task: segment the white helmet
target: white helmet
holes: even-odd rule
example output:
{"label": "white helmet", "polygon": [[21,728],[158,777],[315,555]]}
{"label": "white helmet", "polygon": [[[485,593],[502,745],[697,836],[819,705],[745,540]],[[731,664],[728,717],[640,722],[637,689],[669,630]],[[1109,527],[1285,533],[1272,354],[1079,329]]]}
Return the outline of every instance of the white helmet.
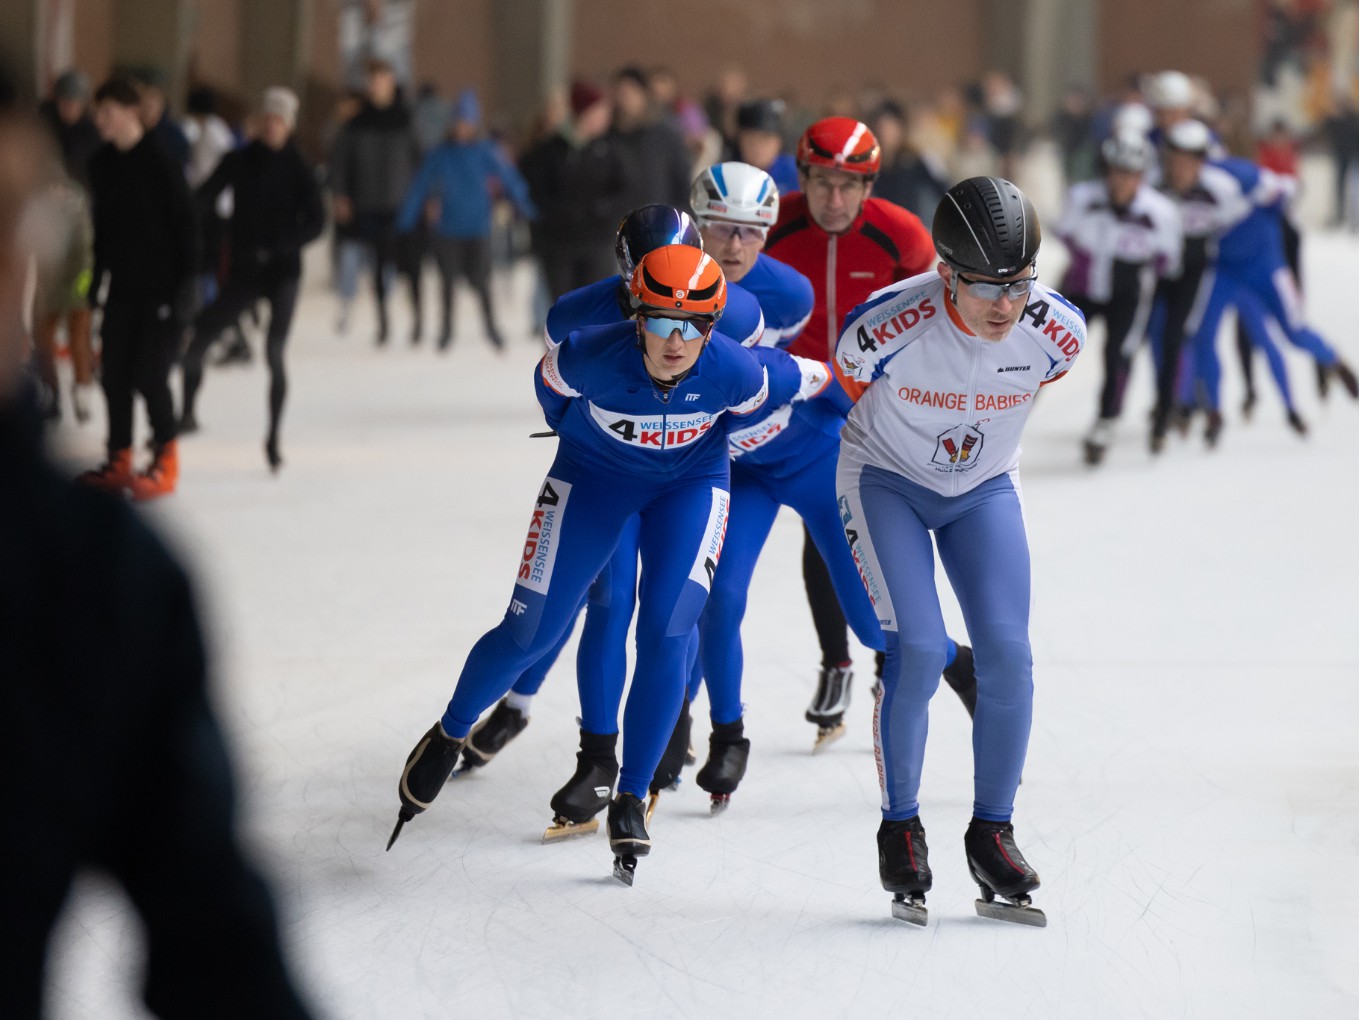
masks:
{"label": "white helmet", "polygon": [[1187,75],[1179,71],[1164,71],[1152,76],[1145,90],[1148,103],[1154,110],[1169,109],[1189,109],[1194,101],[1194,92],[1191,80]]}
{"label": "white helmet", "polygon": [[1100,153],[1106,167],[1133,172],[1144,172],[1152,165],[1154,154],[1153,147],[1143,132],[1120,131],[1106,139],[1101,145]]}
{"label": "white helmet", "polygon": [[778,188],[769,174],[751,165],[739,162],[725,162],[710,166],[701,172],[692,186],[690,200],[695,217],[702,226],[716,220],[770,228],[778,218],[779,206]]}
{"label": "white helmet", "polygon": [[1126,103],[1118,107],[1112,119],[1112,134],[1135,133],[1146,134],[1151,131],[1154,125],[1154,118],[1148,107],[1140,103]]}
{"label": "white helmet", "polygon": [[1165,137],[1165,144],[1168,149],[1207,157],[1212,144],[1212,136],[1207,126],[1200,121],[1188,119],[1179,122],[1167,130]]}

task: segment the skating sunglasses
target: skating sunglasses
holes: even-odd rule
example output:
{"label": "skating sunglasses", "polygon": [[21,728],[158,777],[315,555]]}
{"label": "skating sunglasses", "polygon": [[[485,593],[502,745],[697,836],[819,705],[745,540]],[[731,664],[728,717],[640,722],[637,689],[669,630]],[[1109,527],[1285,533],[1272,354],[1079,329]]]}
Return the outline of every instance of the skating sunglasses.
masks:
{"label": "skating sunglasses", "polygon": [[683,340],[690,341],[706,338],[713,329],[713,323],[710,321],[653,316],[648,316],[641,319],[646,331],[661,338],[669,338],[673,332],[679,331]]}
{"label": "skating sunglasses", "polygon": [[728,244],[734,238],[744,245],[752,245],[764,242],[767,236],[766,228],[757,226],[721,223],[707,223],[704,228],[706,233],[710,235],[714,244],[719,245]]}
{"label": "skating sunglasses", "polygon": [[1023,297],[1029,293],[1037,279],[1037,273],[1028,277],[1004,283],[971,279],[958,272],[957,278],[967,286],[974,297],[987,301],[995,301],[1004,296],[1011,298]]}

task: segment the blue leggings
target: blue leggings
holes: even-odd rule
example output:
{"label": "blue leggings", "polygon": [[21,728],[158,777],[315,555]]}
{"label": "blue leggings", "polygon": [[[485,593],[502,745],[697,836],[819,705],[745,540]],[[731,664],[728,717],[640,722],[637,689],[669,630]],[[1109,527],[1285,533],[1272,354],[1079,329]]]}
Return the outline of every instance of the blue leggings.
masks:
{"label": "blue leggings", "polygon": [[866,596],[845,540],[835,500],[835,481],[838,445],[808,460],[795,473],[774,478],[769,471],[744,469],[738,460],[731,469],[732,509],[724,550],[700,624],[700,666],[708,689],[711,719],[716,723],[730,723],[740,718],[743,657],[740,629],[747,603],[747,594],[756,563],[781,505],[793,508],[802,518],[828,568],[837,597],[857,640],[875,650],[884,650],[883,637],[874,609]]}
{"label": "blue leggings", "polygon": [[1028,632],[1030,600],[1030,560],[1018,489],[1011,475],[998,475],[959,497],[946,497],[881,468],[862,465],[843,456],[837,479],[847,537],[886,634],[886,663],[875,712],[875,744],[886,820],[903,820],[919,814],[918,796],[928,725],[928,706],[945,664],[945,628],[935,585],[932,531],[947,575],[957,597],[973,646],[978,695],[973,731],[975,817],[996,821],[1009,821],[1027,750],[1032,708],[1032,662]]}
{"label": "blue leggings", "polygon": [[634,514],[640,517],[642,574],[637,625],[637,659],[624,717],[624,735],[619,790],[643,798],[674,726],[684,694],[687,645],[708,594],[709,579],[720,554],[728,507],[727,473],[660,481],[609,472],[575,458],[570,450],[560,449],[537,500],[511,601],[502,622],[473,645],[441,722],[446,733],[458,739],[466,735],[481,714],[507,692],[524,671],[556,645],[571,624],[588,589],[614,553],[620,532]]}
{"label": "blue leggings", "polygon": [[[617,547],[607,566],[591,585],[583,606],[587,615],[578,648],[576,665],[578,689],[582,714],[582,728],[591,733],[608,734],[618,732],[618,714],[626,679],[626,639],[635,609],[640,520],[636,515],[628,520],[619,536]],[[522,674],[512,688],[515,693],[530,696],[536,694],[571,635],[572,627],[568,626],[560,640],[545,655]]]}
{"label": "blue leggings", "polygon": [[1330,365],[1338,359],[1335,351],[1303,321],[1300,300],[1294,280],[1286,265],[1275,266],[1218,268],[1208,302],[1194,332],[1192,351],[1194,373],[1184,381],[1181,397],[1186,404],[1199,404],[1213,410],[1218,410],[1221,368],[1216,349],[1217,332],[1222,316],[1229,305],[1235,306],[1250,339],[1266,355],[1272,375],[1286,407],[1294,410],[1284,358],[1276,341],[1283,340],[1306,351],[1321,365]]}

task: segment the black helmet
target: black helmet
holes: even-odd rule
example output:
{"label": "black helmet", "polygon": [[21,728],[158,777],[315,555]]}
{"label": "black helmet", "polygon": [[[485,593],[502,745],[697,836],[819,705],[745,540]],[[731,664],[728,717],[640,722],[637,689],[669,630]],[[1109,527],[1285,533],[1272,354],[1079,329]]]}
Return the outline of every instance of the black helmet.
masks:
{"label": "black helmet", "polygon": [[973,177],[954,186],[939,203],[933,220],[932,235],[935,246],[943,261],[957,270],[988,277],[1006,277],[1016,274],[1034,262],[1041,242],[1040,224],[1031,202],[1011,181],[995,177]]}
{"label": "black helmet", "polygon": [[628,213],[619,224],[616,234],[615,255],[619,272],[624,281],[630,281],[638,262],[648,253],[665,245],[684,244],[703,250],[702,238],[692,218],[686,213],[664,204],[649,204],[637,208]]}

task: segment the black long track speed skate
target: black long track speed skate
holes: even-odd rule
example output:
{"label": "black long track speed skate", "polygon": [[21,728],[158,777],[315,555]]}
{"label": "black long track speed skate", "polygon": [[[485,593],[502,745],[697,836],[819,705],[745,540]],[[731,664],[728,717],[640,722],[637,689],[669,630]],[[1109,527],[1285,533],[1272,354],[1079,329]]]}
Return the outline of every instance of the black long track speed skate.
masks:
{"label": "black long track speed skate", "polygon": [[1015,843],[1011,824],[973,818],[965,835],[965,849],[971,875],[980,888],[981,898],[975,901],[976,912],[982,917],[1044,928],[1047,922],[1044,912],[1033,906],[1029,893],[1040,886],[1039,876],[1024,858]]}
{"label": "black long track speed skate", "polygon": [[448,737],[438,721],[423,736],[408,756],[399,784],[399,817],[385,848],[390,851],[406,823],[428,808],[443,787],[454,767],[466,741]]}
{"label": "black long track speed skate", "polygon": [[610,804],[608,812],[608,826],[611,849],[614,853],[613,876],[626,885],[632,886],[638,858],[650,854],[651,842],[645,825],[646,809],[645,803],[632,794],[620,793]]}
{"label": "black long track speed skate", "polygon": [[743,721],[739,717],[734,723],[714,724],[710,735],[708,759],[696,775],[696,784],[710,794],[710,813],[716,815],[726,809],[746,770],[750,751],[750,739],[744,737]]}
{"label": "black long track speed skate", "polygon": [[928,861],[928,848],[920,816],[900,821],[883,820],[877,835],[880,877],[883,888],[894,894],[892,917],[924,927],[929,919],[925,904],[925,894],[932,887],[933,878]]}

